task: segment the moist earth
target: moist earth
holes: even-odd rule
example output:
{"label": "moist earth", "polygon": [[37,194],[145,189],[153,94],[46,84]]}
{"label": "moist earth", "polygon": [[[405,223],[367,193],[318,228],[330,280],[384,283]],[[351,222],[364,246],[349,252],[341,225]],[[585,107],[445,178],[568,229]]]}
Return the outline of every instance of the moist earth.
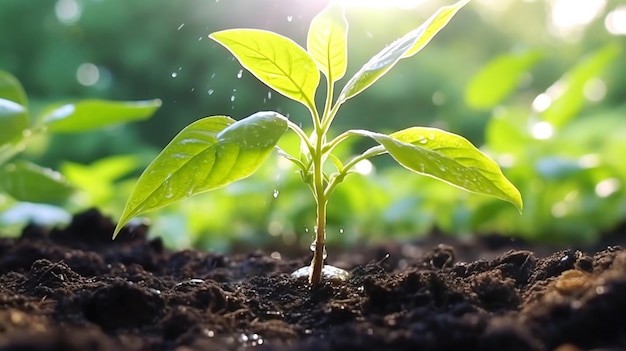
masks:
{"label": "moist earth", "polygon": [[556,350],[561,351],[626,349],[626,253],[619,245],[580,251],[574,248],[546,252],[546,247],[487,245],[485,240],[469,243],[436,236],[426,241],[364,248],[346,248],[343,253],[333,250],[330,263],[352,272],[348,282],[325,281],[312,290],[304,279],[291,278],[290,273],[310,261],[310,255],[272,255],[259,251],[228,255],[195,250],[169,251],[159,239],[148,240],[146,227],[125,228],[115,241],[110,241],[114,223],[94,209],[76,215],[67,228],[47,229],[32,225],[25,227],[20,238],[0,238],[0,350],[174,350],[179,351],[204,350]]}

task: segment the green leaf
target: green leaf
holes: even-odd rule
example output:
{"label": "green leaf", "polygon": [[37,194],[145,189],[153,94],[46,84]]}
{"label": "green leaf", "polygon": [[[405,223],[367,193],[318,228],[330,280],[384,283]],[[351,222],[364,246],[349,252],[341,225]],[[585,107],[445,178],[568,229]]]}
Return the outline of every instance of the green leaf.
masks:
{"label": "green leaf", "polygon": [[132,101],[83,100],[75,103],[63,105],[52,110],[44,114],[42,118],[43,123],[47,126],[50,131],[55,132],[73,133],[96,129],[125,122],[144,120],[152,116],[156,110],[161,106],[161,100],[155,98],[154,100]]}
{"label": "green leaf", "polygon": [[12,101],[23,106],[27,106],[27,98],[22,86],[16,78],[12,75],[7,72],[0,70],[0,98]]}
{"label": "green leaf", "polygon": [[74,185],[87,195],[90,205],[101,205],[119,191],[116,187],[115,181],[125,176],[141,167],[142,163],[137,155],[122,155],[100,159],[88,165],[79,164],[71,162],[64,162],[60,169],[70,183]]}
{"label": "green leaf", "polygon": [[494,107],[507,97],[513,90],[517,88],[525,73],[539,60],[541,56],[538,52],[532,51],[519,54],[510,54],[502,55],[496,58],[483,67],[473,78],[468,85],[465,92],[465,100],[469,106],[478,109],[489,109]]}
{"label": "green leaf", "polygon": [[519,192],[502,173],[498,165],[464,138],[458,135],[434,128],[418,127],[413,127],[387,135],[361,130],[353,131],[354,134],[370,137],[380,143],[398,163],[408,169],[417,173],[435,178],[471,192],[488,195],[510,202],[521,211],[523,206],[521,196]]}
{"label": "green leaf", "polygon": [[42,167],[25,161],[21,161],[5,165],[0,171],[0,188],[15,199],[20,201],[42,203],[60,204],[68,200],[74,191],[63,176],[59,173],[51,169]]}
{"label": "green leaf", "polygon": [[28,114],[25,107],[13,101],[1,98],[0,99],[0,145],[10,142],[22,136],[22,132],[28,127],[29,121]]}
{"label": "green leaf", "polygon": [[616,59],[621,50],[620,46],[614,43],[611,43],[591,55],[586,57],[547,90],[546,93],[552,100],[551,105],[541,113],[542,118],[546,121],[551,123],[555,127],[561,127],[578,114],[584,105],[587,99],[585,96],[585,86],[591,79],[596,78],[603,72],[608,65]]}
{"label": "green leaf", "polygon": [[344,8],[335,3],[331,3],[319,14],[312,21],[308,32],[307,41],[307,45],[308,51],[315,62],[319,70],[327,77],[329,82],[333,83],[344,76],[347,68],[347,36],[348,24],[344,14]]}
{"label": "green leaf", "polygon": [[319,71],[310,55],[301,47],[290,39],[273,32],[251,29],[233,29],[212,33],[209,37],[223,46],[235,56],[242,66],[271,88],[287,97],[304,104],[307,108],[314,109],[314,101],[315,93],[320,77]]}
{"label": "green leaf", "polygon": [[140,177],[128,201],[115,231],[114,237],[130,219],[142,213],[160,208],[179,200],[196,194],[219,188],[251,175],[256,171],[269,155],[280,138],[287,129],[287,118],[275,112],[258,112],[237,122],[227,116],[214,116],[201,119],[184,128],[162,151],[146,169]]}
{"label": "green leaf", "polygon": [[389,71],[400,59],[409,57],[414,55],[427,45],[430,41],[451,19],[461,8],[467,4],[470,0],[462,0],[453,5],[442,7],[422,25],[416,29],[408,33],[385,48],[369,60],[345,85],[338,99],[338,103],[343,103],[348,99],[356,95],[371,85]]}

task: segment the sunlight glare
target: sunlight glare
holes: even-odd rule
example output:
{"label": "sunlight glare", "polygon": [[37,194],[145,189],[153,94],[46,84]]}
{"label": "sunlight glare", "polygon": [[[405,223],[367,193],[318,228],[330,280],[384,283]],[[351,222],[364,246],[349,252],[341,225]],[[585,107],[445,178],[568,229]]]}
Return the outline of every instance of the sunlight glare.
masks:
{"label": "sunlight glare", "polygon": [[339,0],[339,3],[346,7],[353,7],[376,8],[402,8],[406,9],[415,8],[422,4],[425,0]]}
{"label": "sunlight glare", "polygon": [[605,19],[605,26],[608,32],[613,35],[626,35],[626,6],[619,6],[608,14]]}
{"label": "sunlight glare", "polygon": [[556,35],[563,37],[569,36],[582,29],[600,15],[606,5],[606,0],[553,0],[552,4],[551,21]]}

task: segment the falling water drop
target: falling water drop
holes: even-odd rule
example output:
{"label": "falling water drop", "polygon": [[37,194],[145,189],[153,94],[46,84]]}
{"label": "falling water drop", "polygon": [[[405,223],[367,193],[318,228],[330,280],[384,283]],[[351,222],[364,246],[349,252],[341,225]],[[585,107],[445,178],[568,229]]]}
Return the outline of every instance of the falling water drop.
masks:
{"label": "falling water drop", "polygon": [[179,30],[179,31],[184,27],[184,23],[182,23],[178,26],[177,30]]}
{"label": "falling water drop", "polygon": [[293,16],[287,16],[287,20],[288,22],[292,22],[293,18]]}
{"label": "falling water drop", "polygon": [[274,189],[272,196],[276,199],[279,195],[279,191],[278,189]]}
{"label": "falling water drop", "polygon": [[343,234],[344,233],[344,229],[342,228],[340,228],[339,231],[340,234]]}
{"label": "falling water drop", "polygon": [[172,78],[176,78],[177,77],[177,73],[176,72],[172,72],[171,75]]}
{"label": "falling water drop", "polygon": [[214,93],[214,89],[209,89],[208,91],[208,95],[212,95]]}
{"label": "falling water drop", "polygon": [[239,72],[237,74],[237,78],[240,79],[242,78],[243,74],[243,70],[239,70]]}
{"label": "falling water drop", "polygon": [[233,94],[230,98],[230,101],[233,102],[237,99],[236,98]]}
{"label": "falling water drop", "polygon": [[271,91],[268,91],[267,95],[267,99],[271,99],[272,97],[272,95]]}

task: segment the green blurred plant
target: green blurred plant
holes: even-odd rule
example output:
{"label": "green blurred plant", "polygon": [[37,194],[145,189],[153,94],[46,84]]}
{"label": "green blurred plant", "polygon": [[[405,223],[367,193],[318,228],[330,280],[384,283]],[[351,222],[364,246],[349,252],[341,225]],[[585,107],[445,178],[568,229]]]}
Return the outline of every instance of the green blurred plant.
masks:
{"label": "green blurred plant", "polygon": [[[41,113],[33,115],[28,106],[28,100],[23,88],[17,79],[6,71],[0,71],[0,151],[0,194],[5,194],[17,201],[61,205],[67,202],[75,193],[76,185],[86,186],[91,182],[98,182],[97,173],[90,172],[89,180],[78,184],[73,184],[62,174],[49,168],[40,166],[24,159],[13,159],[26,149],[27,145],[39,136],[60,133],[78,133],[102,128],[116,124],[149,118],[161,104],[161,100],[131,101],[83,100],[71,103],[45,106]],[[110,163],[104,172],[115,172]]]}
{"label": "green blurred plant", "polygon": [[[276,112],[258,112],[239,121],[223,116],[213,116],[196,121],[182,130],[144,171],[131,195],[115,230],[114,237],[131,218],[195,194],[218,188],[253,174],[267,158],[288,128],[300,138],[299,155],[279,149],[280,153],[297,167],[304,182],[309,186],[316,203],[315,240],[311,247],[314,252],[311,266],[296,271],[293,275],[308,275],[310,284],[317,285],[324,275],[333,275],[341,279],[348,274],[331,266],[324,266],[328,200],[335,189],[358,164],[371,157],[388,153],[402,166],[414,172],[432,177],[472,192],[489,195],[510,202],[521,211],[522,203],[520,193],[504,176],[497,165],[463,137],[434,128],[413,127],[387,135],[364,130],[349,130],[328,141],[329,129],[341,105],[367,88],[389,71],[399,60],[412,56],[421,50],[469,0],[465,0],[440,9],[425,23],[388,46],[376,55],[353,76],[334,100],[334,84],[345,75],[347,67],[347,26],[342,7],[332,3],[312,21],[307,38],[308,52],[289,39],[273,32],[249,29],[237,29],[215,32],[210,37],[228,49],[246,69],[271,88],[285,96],[303,104],[311,114],[313,130],[308,136],[302,128]],[[333,152],[338,145],[352,136],[371,138],[380,145],[368,149],[344,164]],[[326,78],[326,102],[321,116],[315,104],[315,94],[320,78],[320,70]],[[327,160],[334,166],[334,172],[328,173]]]}
{"label": "green blurred plant", "polygon": [[623,118],[625,111],[624,107],[585,109],[592,102],[602,99],[607,90],[606,79],[601,79],[623,51],[619,42],[613,42],[584,57],[559,79],[543,92],[536,96],[532,105],[526,100],[512,101],[507,98],[518,89],[520,79],[538,63],[539,53],[531,52],[508,55],[496,59],[482,69],[469,84],[466,93],[466,100],[471,107],[493,110],[493,116],[487,124],[484,149],[507,168],[506,173],[524,193],[525,211],[521,217],[497,203],[486,199],[469,199],[466,217],[454,224],[449,222],[446,229],[457,231],[471,231],[494,232],[519,236],[534,240],[558,242],[588,242],[596,239],[603,230],[610,230],[626,217],[626,194],[624,187],[626,172],[621,156],[626,145],[626,124]]}

